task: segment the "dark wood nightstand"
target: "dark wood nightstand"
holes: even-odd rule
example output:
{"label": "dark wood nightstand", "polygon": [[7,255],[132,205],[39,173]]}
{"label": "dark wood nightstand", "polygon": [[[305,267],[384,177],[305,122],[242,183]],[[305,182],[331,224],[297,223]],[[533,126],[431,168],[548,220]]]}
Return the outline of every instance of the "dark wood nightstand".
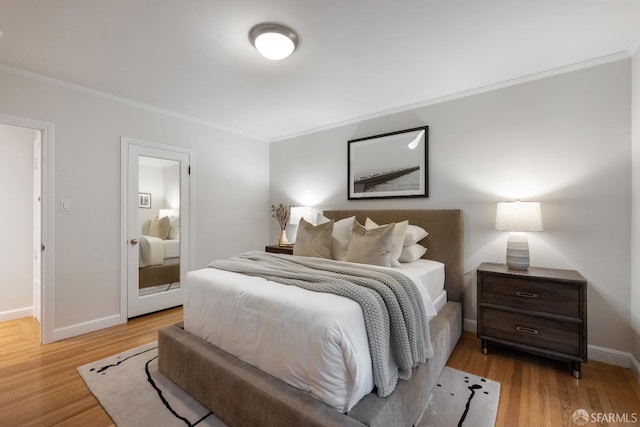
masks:
{"label": "dark wood nightstand", "polygon": [[483,263],[477,268],[477,335],[481,340],[483,353],[487,355],[487,343],[493,343],[540,355],[571,362],[574,378],[581,378],[581,362],[587,363],[587,282],[578,272],[571,270],[562,270],[530,267],[527,271],[510,270],[506,265]]}
{"label": "dark wood nightstand", "polygon": [[277,253],[282,254],[293,255],[293,245],[284,246],[274,245],[268,245],[265,247],[265,251],[271,253]]}

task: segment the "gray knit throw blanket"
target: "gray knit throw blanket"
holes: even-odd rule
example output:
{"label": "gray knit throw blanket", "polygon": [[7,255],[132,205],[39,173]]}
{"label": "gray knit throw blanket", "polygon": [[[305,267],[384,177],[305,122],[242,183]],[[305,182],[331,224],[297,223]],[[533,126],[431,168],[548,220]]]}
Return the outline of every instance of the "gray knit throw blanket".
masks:
{"label": "gray knit throw blanket", "polygon": [[385,397],[392,393],[399,379],[408,380],[411,376],[412,368],[424,363],[433,355],[428,323],[421,295],[413,281],[400,272],[373,266],[316,258],[272,254],[259,251],[250,251],[225,260],[215,260],[208,267],[264,278],[277,283],[296,286],[312,291],[336,294],[353,300],[361,305],[368,338],[375,386],[380,397]]}

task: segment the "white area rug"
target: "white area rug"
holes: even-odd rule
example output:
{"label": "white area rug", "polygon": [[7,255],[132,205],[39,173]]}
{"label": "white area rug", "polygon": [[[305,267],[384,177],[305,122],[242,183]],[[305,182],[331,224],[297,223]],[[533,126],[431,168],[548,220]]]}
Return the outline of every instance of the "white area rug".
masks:
{"label": "white area rug", "polygon": [[434,389],[423,419],[419,424],[422,427],[460,426],[469,427],[491,427],[495,426],[500,394],[500,383],[447,367],[445,367]]}
{"label": "white area rug", "polygon": [[[157,341],[80,367],[78,371],[91,391],[118,427],[173,426],[225,427],[225,424],[158,371],[157,364]],[[477,427],[494,426],[499,398],[500,384],[460,371],[445,367],[431,398],[428,408],[419,425],[423,427],[470,426]]]}
{"label": "white area rug", "polygon": [[91,391],[118,427],[163,427],[206,426],[225,427],[225,424],[158,371],[157,362],[157,341],[80,367],[78,371]]}

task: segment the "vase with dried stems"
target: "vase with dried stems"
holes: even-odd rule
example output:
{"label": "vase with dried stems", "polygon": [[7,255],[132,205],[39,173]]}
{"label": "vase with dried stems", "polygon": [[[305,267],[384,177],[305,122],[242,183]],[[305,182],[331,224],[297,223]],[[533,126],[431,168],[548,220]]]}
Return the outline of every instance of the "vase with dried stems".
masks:
{"label": "vase with dried stems", "polygon": [[286,228],[288,224],[290,217],[291,206],[288,204],[284,204],[280,203],[278,206],[272,205],[271,208],[272,217],[276,219],[280,226],[281,230],[280,238],[278,242],[279,246],[285,246],[289,244],[286,233]]}

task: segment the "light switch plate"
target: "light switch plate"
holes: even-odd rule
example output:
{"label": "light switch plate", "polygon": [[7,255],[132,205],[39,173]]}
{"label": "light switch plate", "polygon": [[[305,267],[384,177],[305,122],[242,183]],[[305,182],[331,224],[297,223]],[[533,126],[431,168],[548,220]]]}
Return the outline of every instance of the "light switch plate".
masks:
{"label": "light switch plate", "polygon": [[69,199],[61,199],[60,204],[60,210],[63,212],[71,211],[71,200]]}

